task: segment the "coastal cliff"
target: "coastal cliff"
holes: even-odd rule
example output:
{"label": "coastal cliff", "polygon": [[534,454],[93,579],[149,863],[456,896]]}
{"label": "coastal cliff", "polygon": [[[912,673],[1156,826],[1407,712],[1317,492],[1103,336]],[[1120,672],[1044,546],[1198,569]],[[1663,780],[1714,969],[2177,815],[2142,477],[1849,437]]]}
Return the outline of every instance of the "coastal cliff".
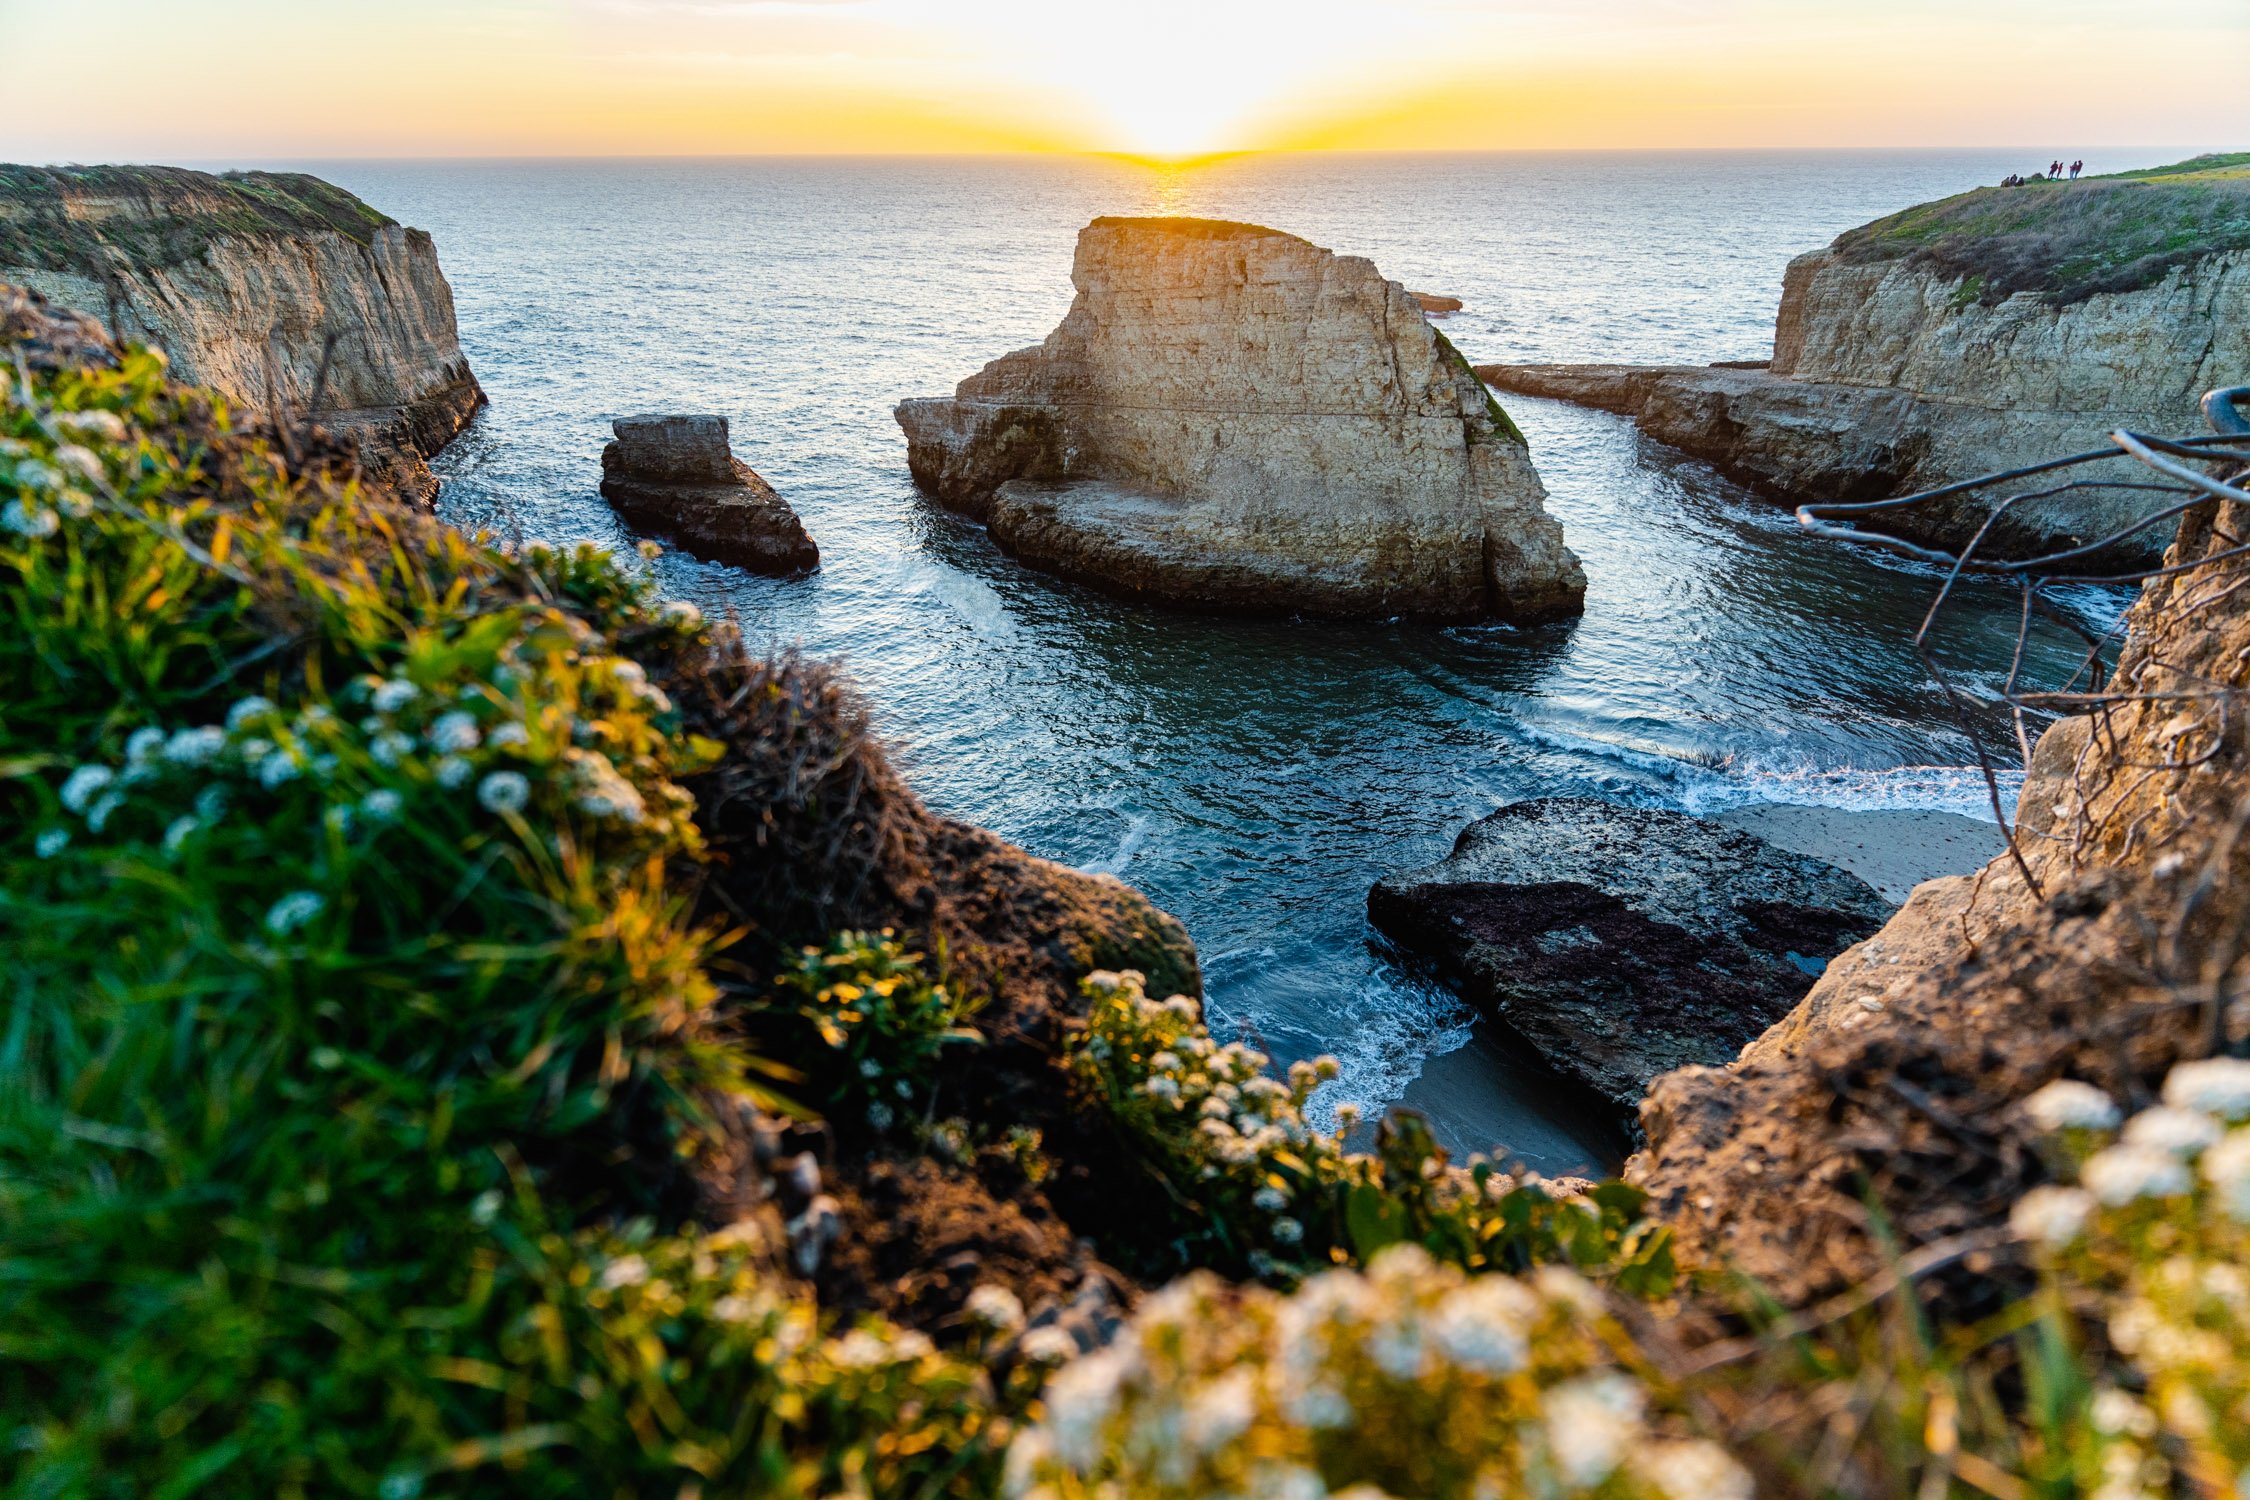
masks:
{"label": "coastal cliff", "polygon": [[[1785,276],[1770,367],[1483,365],[1477,373],[1503,390],[1569,400],[1632,416],[1649,434],[1790,503],[1881,500],[2103,446],[2115,427],[2166,434],[2199,431],[2198,396],[2250,373],[2250,157],[2208,158],[2116,177],[1977,190],[1873,222],[1793,261]],[[1986,552],[2021,557],[2102,538],[2149,511],[2147,499],[2112,485],[2021,506],[1996,528]],[[1863,522],[1944,547],[1959,546],[1984,522],[1987,502],[1964,498]],[[2169,536],[2145,533],[2117,550],[2136,562],[2155,557]]]}
{"label": "coastal cliff", "polygon": [[299,418],[317,403],[319,421],[356,442],[364,466],[392,490],[426,506],[438,487],[425,462],[465,427],[486,400],[459,347],[452,296],[429,234],[400,225],[341,189],[303,174],[251,172],[213,175],[171,167],[37,168],[0,165],[0,278],[96,317],[122,340],[146,342],[165,351],[179,380],[217,390],[238,408]]}
{"label": "coastal cliff", "polygon": [[2250,922],[2250,841],[2242,840],[2250,742],[2238,708],[2250,683],[2250,575],[2236,541],[2250,517],[2236,502],[2189,514],[2169,555],[2184,571],[2151,580],[2131,612],[2129,641],[2096,713],[2059,720],[2039,739],[2016,812],[2021,865],[2004,853],[1976,874],[1926,882],[1878,934],[1836,958],[1802,1002],[1724,1068],[1690,1067],[1658,1079],[1641,1111],[1650,1146],[1630,1170],[1696,1260],[1737,1265],[1791,1301],[1873,1274],[1886,1253],[1867,1213],[1870,1202],[1909,1245],[1991,1226],[2045,1167],[2019,1101],[2059,1075],[2089,1079],[2125,1100],[2147,1099],[2173,1062],[2250,1038],[2250,1011],[2239,1001],[2245,924]]}
{"label": "coastal cliff", "polygon": [[1535,621],[1578,612],[1585,578],[1552,517],[1522,437],[1407,291],[1371,264],[1260,226],[1183,218],[1101,218],[1080,233],[1072,276],[1079,293],[1068,315],[1042,345],[1005,356],[962,382],[953,398],[908,400],[897,409],[915,479],[942,503],[982,520],[1000,546],[1031,564],[1120,594],[1212,612]]}

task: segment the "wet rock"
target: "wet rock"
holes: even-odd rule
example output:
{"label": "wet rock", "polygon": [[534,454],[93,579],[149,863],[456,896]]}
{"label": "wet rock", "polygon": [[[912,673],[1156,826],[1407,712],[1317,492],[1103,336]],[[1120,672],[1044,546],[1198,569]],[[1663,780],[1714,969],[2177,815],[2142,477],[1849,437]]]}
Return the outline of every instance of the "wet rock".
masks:
{"label": "wet rock", "polygon": [[946,398],[909,400],[897,408],[915,480],[942,503],[984,522],[999,545],[1029,564],[1131,598],[1214,613],[1535,621],[1578,613],[1585,585],[1518,432],[1409,294],[1369,263],[1260,226],[1179,218],[1100,218],[1081,233],[1072,275],[1079,296],[1045,344],[997,359]]}
{"label": "wet rock", "polygon": [[612,422],[615,440],[603,449],[601,493],[626,521],[672,539],[693,555],[771,576],[796,576],[819,566],[819,550],[790,506],[757,474],[730,454],[727,419],[711,415],[623,417]]}
{"label": "wet rock", "polygon": [[1447,860],[1384,878],[1369,893],[1369,913],[1376,926],[1410,953],[1434,963],[1471,1002],[1529,1042],[1551,1066],[1626,1111],[1635,1109],[1652,1077],[1683,1064],[1723,1062],[1791,1009],[1829,958],[1878,928],[1891,908],[1869,886],[1833,866],[1771,846],[1756,836],[1685,815],[1573,797],[1518,802],[1468,826]]}

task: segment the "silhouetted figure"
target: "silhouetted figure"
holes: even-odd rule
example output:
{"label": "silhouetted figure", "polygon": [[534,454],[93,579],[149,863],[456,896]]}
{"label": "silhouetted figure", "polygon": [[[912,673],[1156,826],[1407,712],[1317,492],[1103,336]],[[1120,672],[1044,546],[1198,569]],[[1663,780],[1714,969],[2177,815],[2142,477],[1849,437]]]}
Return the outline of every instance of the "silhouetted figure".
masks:
{"label": "silhouetted figure", "polygon": [[2073,182],[2078,179],[2083,169],[2084,164],[2082,159],[2071,162],[2069,169],[2069,177]]}

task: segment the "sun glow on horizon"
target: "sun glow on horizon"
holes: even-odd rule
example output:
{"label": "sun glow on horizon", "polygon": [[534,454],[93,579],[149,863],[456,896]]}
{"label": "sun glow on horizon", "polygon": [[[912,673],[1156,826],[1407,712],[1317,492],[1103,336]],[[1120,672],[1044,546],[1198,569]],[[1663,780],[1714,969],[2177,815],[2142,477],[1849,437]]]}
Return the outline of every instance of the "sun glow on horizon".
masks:
{"label": "sun glow on horizon", "polygon": [[[319,0],[0,0],[0,56],[101,56],[103,100],[91,109],[71,68],[24,68],[0,94],[0,155],[35,161],[309,159],[325,156],[646,155],[1079,151],[1165,163],[1247,150],[1915,146],[2027,143],[2244,145],[2250,129],[2239,80],[2250,67],[2250,10],[2239,0],[1819,0],[1276,0],[1138,0],[1131,6],[1058,5],[1052,0]],[[2122,74],[2114,64],[2123,37],[2167,66]],[[2022,59],[2025,37],[2037,37],[2037,67],[1994,67],[1994,59]]]}

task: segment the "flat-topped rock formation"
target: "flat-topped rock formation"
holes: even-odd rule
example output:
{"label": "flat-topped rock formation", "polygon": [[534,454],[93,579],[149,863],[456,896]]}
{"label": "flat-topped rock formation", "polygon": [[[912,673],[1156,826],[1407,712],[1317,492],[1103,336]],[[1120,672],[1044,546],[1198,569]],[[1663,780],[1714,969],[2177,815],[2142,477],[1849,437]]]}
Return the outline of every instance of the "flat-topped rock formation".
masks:
{"label": "flat-topped rock formation", "polygon": [[1002,548],[1035,566],[1132,598],[1218,613],[1534,621],[1575,614],[1582,606],[1584,575],[1544,505],[1544,491],[1520,434],[1405,289],[1360,257],[1339,256],[1285,233],[1246,224],[1178,218],[1098,218],[1080,234],[1072,276],[1079,293],[1068,315],[1042,345],[1005,356],[962,382],[953,397],[904,401],[897,409],[914,478],[943,504],[983,521]]}
{"label": "flat-topped rock formation", "polygon": [[438,487],[425,462],[465,427],[486,399],[460,350],[452,296],[428,233],[402,226],[334,185],[300,174],[251,172],[219,175],[165,167],[38,168],[0,165],[0,280],[24,286],[100,320],[120,338],[162,348],[179,380],[214,388],[239,407],[298,420],[318,398],[320,423],[359,443],[363,464],[401,495],[428,505]]}
{"label": "flat-topped rock formation", "polygon": [[773,576],[794,576],[818,568],[819,551],[792,508],[757,474],[731,454],[727,419],[716,415],[628,416],[612,421],[615,440],[603,449],[601,494],[633,525],[667,536],[696,556]]}
{"label": "flat-topped rock formation", "polygon": [[1443,862],[1386,877],[1369,891],[1369,916],[1378,929],[1447,976],[1472,1004],[1530,1044],[1551,1067],[1630,1113],[1654,1077],[1688,1063],[1723,1063],[1797,1004],[1827,960],[1878,929],[1892,907],[1860,879],[1821,861],[1774,846],[1750,833],[1679,813],[1578,798],[1547,798],[1514,803],[1469,826]]}
{"label": "flat-topped rock formation", "polygon": [[[2250,157],[2212,158],[2111,178],[1984,189],[1908,210],[1855,230],[1791,263],[1784,280],[1770,370],[1735,367],[1495,365],[1478,369],[1484,380],[1511,392],[1564,399],[1631,415],[1646,432],[1790,503],[1890,498],[2107,444],[2117,426],[2164,434],[2202,431],[2197,402],[2204,390],[2250,379]],[[2010,513],[1985,549],[1989,556],[2026,556],[2107,536],[2156,506],[2150,496],[2112,487],[2059,496]],[[1974,535],[1994,496],[1893,512],[1861,523],[1952,548]],[[2121,561],[2149,561],[2171,540],[2163,525],[2121,550]]]}

